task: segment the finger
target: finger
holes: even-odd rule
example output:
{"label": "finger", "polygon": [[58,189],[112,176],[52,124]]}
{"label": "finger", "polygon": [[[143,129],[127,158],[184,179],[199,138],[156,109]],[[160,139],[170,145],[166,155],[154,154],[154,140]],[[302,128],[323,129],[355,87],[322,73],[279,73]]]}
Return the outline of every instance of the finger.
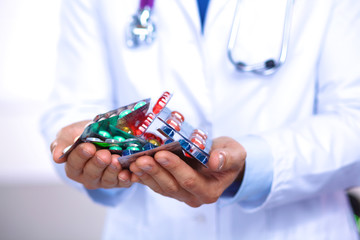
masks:
{"label": "finger", "polygon": [[190,193],[196,195],[202,194],[201,192],[206,189],[205,178],[188,165],[181,159],[176,155],[170,152],[166,151],[160,151],[155,154],[155,160],[164,168],[176,179],[180,186]]}
{"label": "finger", "polygon": [[84,185],[84,186],[88,188],[92,188],[97,187],[99,183],[104,171],[106,168],[111,162],[111,153],[107,150],[100,150],[96,152],[95,156],[90,159],[86,164],[83,171]]}
{"label": "finger", "polygon": [[50,149],[53,156],[53,160],[57,163],[62,163],[66,161],[66,158],[59,158],[63,155],[64,149],[72,145],[83,130],[85,125],[90,122],[89,120],[85,120],[85,121],[78,122],[65,127],[61,129],[58,133],[54,142],[50,145]]}
{"label": "finger", "polygon": [[221,137],[216,140],[213,145],[210,154],[208,165],[211,170],[219,172],[225,172],[231,170],[237,170],[243,167],[244,160],[246,157],[246,152],[244,148],[241,144],[234,140],[226,137]]}
{"label": "finger", "polygon": [[121,168],[120,164],[117,159],[120,156],[116,155],[112,155],[111,158],[112,158],[111,162],[106,168],[102,176],[100,185],[104,188],[111,188],[117,186],[119,182],[118,175],[119,171],[120,173]]}
{"label": "finger", "polygon": [[50,149],[54,162],[58,163],[62,163],[66,161],[66,158],[60,158],[63,154],[65,148],[66,148],[72,144],[74,143],[72,142],[62,141],[61,139],[57,139],[51,143],[50,148]]}
{"label": "finger", "polygon": [[131,186],[132,184],[132,180],[131,182],[132,175],[128,169],[124,169],[120,171],[118,175],[119,182],[118,187],[126,187],[126,188]]}
{"label": "finger", "polygon": [[[134,162],[130,165],[130,169],[138,178],[143,184],[148,186],[149,187],[155,192],[159,193],[160,194],[165,194],[155,180],[136,164],[137,161],[143,159],[146,161],[150,162],[152,158],[147,156],[146,156],[138,158],[135,162]],[[147,164],[146,169],[147,171],[149,167],[149,166]]]}
{"label": "finger", "polygon": [[149,157],[144,157],[137,159],[136,163],[137,167],[147,173],[139,177],[146,185],[154,183],[155,187],[160,187],[162,191],[161,191],[164,195],[173,197],[179,200],[183,201],[191,197],[191,194],[181,187],[175,178],[165,169],[158,164],[153,158]]}
{"label": "finger", "polygon": [[229,162],[227,158],[228,156],[227,152],[222,149],[217,149],[213,151],[212,150],[209,160],[208,165],[211,170],[219,172],[220,171],[225,170],[227,169],[229,164],[227,163]]}
{"label": "finger", "polygon": [[66,164],[70,166],[73,170],[78,172],[81,173],[83,172],[83,169],[86,163],[94,156],[96,152],[96,148],[93,144],[89,143],[83,143],[78,146],[71,152],[67,158],[67,162]]}

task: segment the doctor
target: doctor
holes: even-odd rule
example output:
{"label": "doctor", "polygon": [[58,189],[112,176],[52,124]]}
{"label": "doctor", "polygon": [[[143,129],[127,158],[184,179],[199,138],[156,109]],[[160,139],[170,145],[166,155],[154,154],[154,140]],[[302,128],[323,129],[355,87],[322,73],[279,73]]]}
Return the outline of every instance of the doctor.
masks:
{"label": "doctor", "polygon": [[[64,0],[62,6],[57,79],[49,110],[43,117],[43,131],[51,146],[54,161],[60,175],[71,184],[81,189],[96,202],[109,206],[104,232],[104,239],[289,239],[358,239],[355,224],[345,190],[360,185],[360,44],[360,2],[356,0],[287,1],[283,0],[211,0],[208,5],[192,0],[157,0],[154,4],[150,3],[150,19],[155,28],[154,37],[137,47],[131,46],[127,37],[132,16],[142,4],[133,0],[114,1]],[[90,143],[80,145],[67,158],[58,160],[63,151],[82,132],[85,124],[95,115],[147,97],[157,98],[165,89],[173,92],[172,109],[182,112],[190,124],[206,129],[214,140],[209,169],[193,169],[168,151],[159,152],[154,158],[142,157],[130,166],[130,170],[122,169],[115,156],[104,150],[97,151]]]}

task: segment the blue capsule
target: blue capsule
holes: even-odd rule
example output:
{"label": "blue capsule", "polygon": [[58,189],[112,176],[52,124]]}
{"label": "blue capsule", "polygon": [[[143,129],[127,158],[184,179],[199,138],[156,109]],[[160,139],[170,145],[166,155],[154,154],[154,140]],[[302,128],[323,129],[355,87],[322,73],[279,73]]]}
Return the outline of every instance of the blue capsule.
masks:
{"label": "blue capsule", "polygon": [[173,137],[174,135],[174,130],[167,126],[163,126],[161,129],[164,133],[170,137]]}
{"label": "blue capsule", "polygon": [[179,142],[181,146],[184,150],[189,151],[191,148],[191,144],[185,140],[184,139],[180,139]]}
{"label": "blue capsule", "polygon": [[168,144],[174,142],[174,140],[173,140],[169,138],[170,139],[165,140],[164,144]]}
{"label": "blue capsule", "polygon": [[154,144],[148,143],[144,145],[143,148],[144,151],[149,150],[156,148],[156,146]]}
{"label": "blue capsule", "polygon": [[198,151],[194,153],[193,156],[201,162],[201,163],[206,164],[208,161],[208,157],[204,154]]}

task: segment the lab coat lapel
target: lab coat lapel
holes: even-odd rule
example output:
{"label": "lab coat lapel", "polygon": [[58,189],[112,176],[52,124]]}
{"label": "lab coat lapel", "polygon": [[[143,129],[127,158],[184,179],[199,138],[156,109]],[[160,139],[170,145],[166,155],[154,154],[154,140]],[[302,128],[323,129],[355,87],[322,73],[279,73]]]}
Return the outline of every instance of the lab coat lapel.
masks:
{"label": "lab coat lapel", "polygon": [[198,10],[197,1],[195,0],[176,0],[181,8],[187,16],[190,21],[193,25],[195,29],[200,31],[201,26],[200,25],[200,19]]}
{"label": "lab coat lapel", "polygon": [[[211,26],[212,22],[215,21],[216,17],[219,13],[223,11],[223,9],[226,5],[227,4],[232,1],[236,4],[236,0],[209,0],[209,5],[207,10],[206,21],[205,25],[210,26]],[[195,0],[193,1],[196,2]]]}

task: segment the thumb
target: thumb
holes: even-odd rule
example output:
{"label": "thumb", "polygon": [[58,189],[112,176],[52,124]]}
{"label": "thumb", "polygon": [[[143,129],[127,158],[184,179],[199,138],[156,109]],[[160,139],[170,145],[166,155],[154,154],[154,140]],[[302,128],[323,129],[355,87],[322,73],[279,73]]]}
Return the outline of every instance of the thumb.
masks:
{"label": "thumb", "polygon": [[211,170],[214,171],[220,172],[233,170],[237,171],[243,169],[245,164],[246,155],[247,155],[246,151],[240,143],[234,142],[234,144],[228,144],[227,146],[223,146],[218,148],[216,148],[211,151],[208,165]]}
{"label": "thumb", "polygon": [[66,158],[62,157],[63,154],[65,149],[70,146],[66,146],[60,141],[56,140],[51,143],[50,148],[53,160],[57,163],[61,163],[66,162]]}
{"label": "thumb", "polygon": [[216,171],[227,171],[225,170],[229,169],[229,155],[226,150],[222,149],[217,149],[212,151],[210,156],[209,163],[208,165],[211,170]]}

